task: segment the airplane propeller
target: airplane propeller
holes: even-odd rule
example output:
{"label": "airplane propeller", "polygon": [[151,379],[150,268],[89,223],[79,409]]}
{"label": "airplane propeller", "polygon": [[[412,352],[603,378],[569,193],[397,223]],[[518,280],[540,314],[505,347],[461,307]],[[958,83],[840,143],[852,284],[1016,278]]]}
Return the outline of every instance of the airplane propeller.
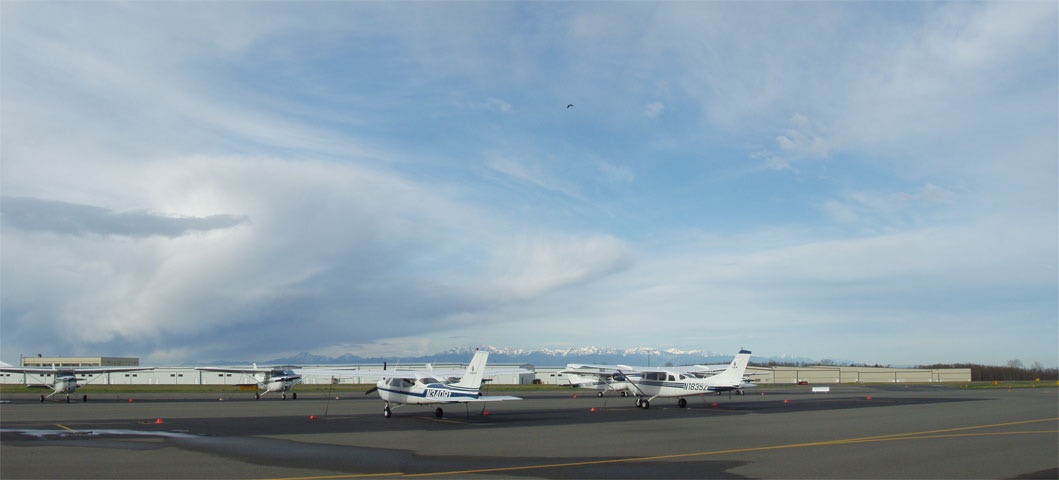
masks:
{"label": "airplane propeller", "polygon": [[378,390],[378,389],[377,385],[376,387],[373,387],[365,392],[364,393],[365,395],[369,395],[374,392]]}

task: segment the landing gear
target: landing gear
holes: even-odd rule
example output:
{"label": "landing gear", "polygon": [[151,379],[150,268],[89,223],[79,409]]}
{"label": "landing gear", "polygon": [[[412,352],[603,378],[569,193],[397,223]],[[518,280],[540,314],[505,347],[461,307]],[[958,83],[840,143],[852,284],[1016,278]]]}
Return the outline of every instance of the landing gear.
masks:
{"label": "landing gear", "polygon": [[86,393],[82,398],[82,402],[86,402],[88,401],[88,397]]}
{"label": "landing gear", "polygon": [[678,407],[681,408],[686,408],[687,404],[687,403],[686,399],[682,398],[681,397],[678,401]]}
{"label": "landing gear", "polygon": [[297,399],[297,395],[296,392],[292,392],[292,400],[296,400]]}
{"label": "landing gear", "polygon": [[281,394],[282,396],[282,400],[286,400],[287,396],[285,392]]}
{"label": "landing gear", "polygon": [[255,400],[256,400],[260,399],[260,395],[259,393],[255,393]]}
{"label": "landing gear", "polygon": [[645,410],[650,408],[650,404],[648,400],[644,399],[641,404],[641,408],[645,409]]}
{"label": "landing gear", "polygon": [[603,391],[599,391],[601,392],[598,392],[597,396],[599,397],[603,397],[604,395]]}
{"label": "landing gear", "polygon": [[622,397],[626,397],[628,396],[628,392],[626,391],[622,391],[621,394]]}
{"label": "landing gear", "polygon": [[70,403],[70,399],[69,395],[66,395],[66,403]]}
{"label": "landing gear", "polygon": [[736,390],[736,395],[743,395],[746,393],[740,389],[741,390]]}
{"label": "landing gear", "polygon": [[387,407],[384,407],[384,416],[385,418],[389,418],[392,416],[392,412],[389,406],[385,406]]}
{"label": "landing gear", "polygon": [[435,416],[438,418],[442,418],[443,416],[443,409],[439,407],[435,409]]}
{"label": "landing gear", "polygon": [[40,402],[43,403],[45,402],[45,397],[44,395],[40,395]]}

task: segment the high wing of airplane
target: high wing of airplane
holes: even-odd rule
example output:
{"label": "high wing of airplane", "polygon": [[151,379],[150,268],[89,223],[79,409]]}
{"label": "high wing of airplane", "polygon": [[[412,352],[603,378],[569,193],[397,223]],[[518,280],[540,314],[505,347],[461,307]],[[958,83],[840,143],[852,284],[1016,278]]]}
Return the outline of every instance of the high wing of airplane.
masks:
{"label": "high wing of airplane", "polygon": [[[462,403],[520,400],[522,398],[511,396],[485,396],[480,393],[489,352],[477,351],[464,372],[430,369],[422,370],[361,370],[339,369],[302,369],[298,372],[304,376],[314,376],[336,378],[379,378],[376,386],[368,390],[365,394],[377,393],[384,402],[384,416],[390,419],[393,409],[405,405],[430,405]],[[529,373],[522,369],[496,371],[492,373]],[[436,407],[435,412],[436,417],[440,418],[444,415],[442,407]]]}
{"label": "high wing of airplane", "polygon": [[244,374],[248,380],[252,380],[253,383],[236,384],[236,386],[255,389],[255,400],[271,392],[278,392],[285,401],[287,397],[287,392],[291,392],[292,399],[297,400],[297,393],[291,391],[295,385],[301,383],[302,377],[289,368],[277,367],[258,367],[255,362],[251,368],[207,367],[196,367],[196,370],[211,372]]}
{"label": "high wing of airplane", "polygon": [[[66,402],[70,402],[70,396],[79,387],[90,383],[101,377],[97,377],[88,381],[84,378],[78,378],[79,376],[106,373],[154,370],[154,367],[63,367],[54,365],[50,368],[44,367],[16,367],[5,365],[0,367],[0,371],[11,373],[25,373],[52,376],[53,381],[52,385],[44,384],[27,384],[26,387],[35,388],[52,389],[51,394],[39,396],[41,403],[57,394],[65,394]],[[89,401],[86,393],[82,398],[83,403]]]}
{"label": "high wing of airplane", "polygon": [[607,385],[621,381],[625,390],[636,396],[636,407],[649,408],[650,402],[660,397],[665,398],[677,397],[680,409],[686,407],[687,403],[685,396],[698,395],[709,392],[741,392],[742,388],[754,385],[748,383],[745,373],[751,352],[747,350],[740,350],[731,363],[720,370],[700,365],[685,367],[633,367],[622,365],[569,365],[564,374],[578,376],[579,378],[592,377]]}

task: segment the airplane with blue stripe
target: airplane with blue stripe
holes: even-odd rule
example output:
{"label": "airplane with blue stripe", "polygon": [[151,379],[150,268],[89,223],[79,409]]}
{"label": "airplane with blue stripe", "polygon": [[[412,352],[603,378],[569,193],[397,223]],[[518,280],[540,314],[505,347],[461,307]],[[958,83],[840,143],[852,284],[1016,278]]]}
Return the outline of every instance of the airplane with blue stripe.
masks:
{"label": "airplane with blue stripe", "polygon": [[[433,405],[462,403],[522,400],[513,396],[483,396],[480,392],[489,353],[484,351],[477,351],[464,372],[447,372],[433,369],[423,370],[380,370],[306,369],[301,370],[301,375],[316,376],[326,376],[334,378],[353,378],[376,377],[380,379],[375,386],[364,394],[376,392],[385,403],[384,416],[390,419],[392,410],[404,405]],[[440,406],[435,409],[435,416],[440,418],[445,414]],[[510,372],[525,373],[529,372],[518,368]],[[511,373],[506,370],[492,373]]]}

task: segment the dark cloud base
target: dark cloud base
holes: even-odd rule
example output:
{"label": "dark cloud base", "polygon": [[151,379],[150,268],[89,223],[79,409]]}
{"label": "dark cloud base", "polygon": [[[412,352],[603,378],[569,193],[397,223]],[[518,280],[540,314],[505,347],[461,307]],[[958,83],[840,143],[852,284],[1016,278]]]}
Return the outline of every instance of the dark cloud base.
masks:
{"label": "dark cloud base", "polygon": [[135,237],[163,236],[173,238],[181,236],[193,231],[206,231],[233,227],[248,221],[248,217],[232,215],[213,215],[205,217],[173,217],[149,213],[144,211],[116,212],[100,207],[27,197],[13,197],[5,196],[0,199],[0,209],[4,225],[16,229],[70,235],[111,235]]}

